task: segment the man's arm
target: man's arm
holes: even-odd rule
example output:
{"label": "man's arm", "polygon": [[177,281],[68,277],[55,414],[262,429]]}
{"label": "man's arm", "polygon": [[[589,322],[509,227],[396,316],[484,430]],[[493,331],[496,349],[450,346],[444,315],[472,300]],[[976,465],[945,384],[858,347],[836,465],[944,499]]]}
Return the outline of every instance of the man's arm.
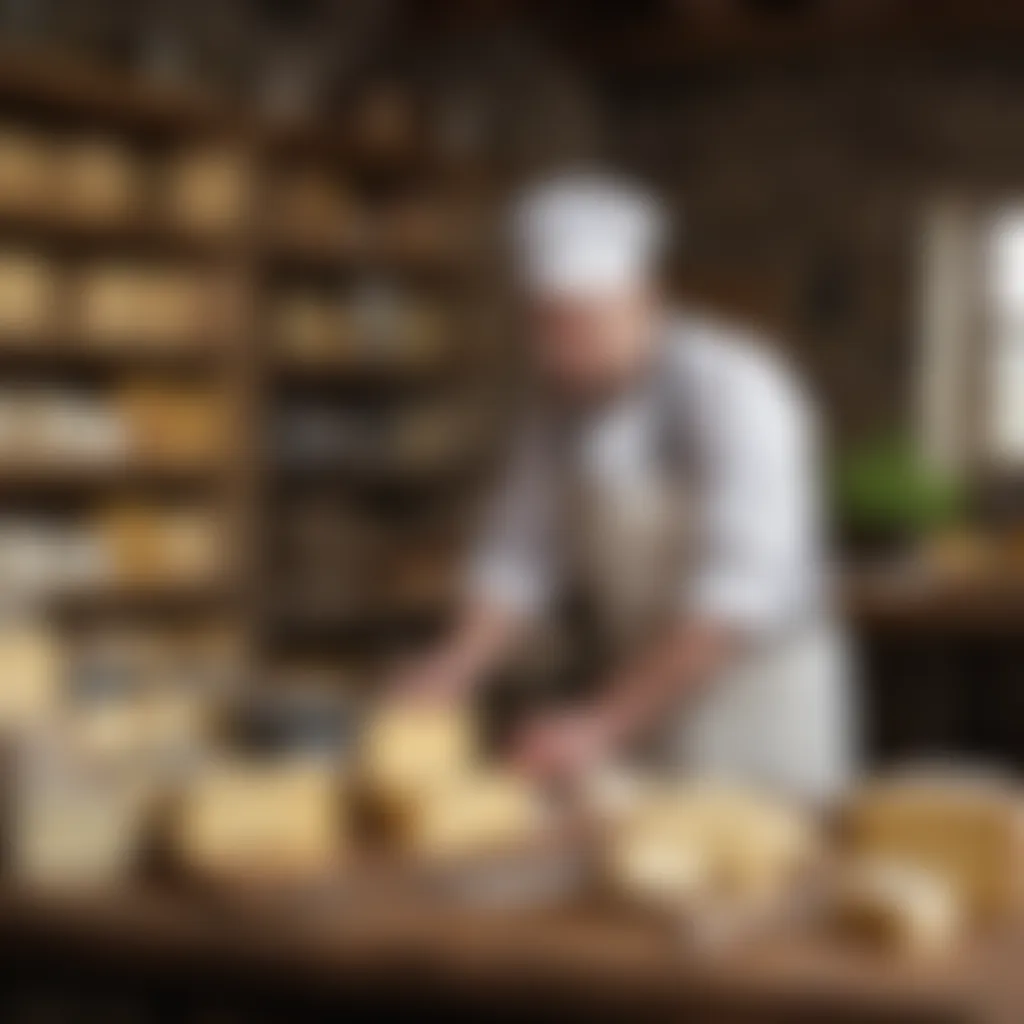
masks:
{"label": "man's arm", "polygon": [[541,774],[568,774],[586,767],[611,749],[641,736],[688,690],[708,680],[749,641],[778,627],[806,601],[817,565],[815,529],[815,475],[805,407],[781,370],[760,355],[727,353],[681,396],[692,417],[694,446],[700,462],[697,544],[700,555],[693,570],[680,580],[673,625],[611,675],[596,701],[572,712],[542,721],[527,731],[514,753],[518,763]]}
{"label": "man's arm", "polygon": [[496,668],[545,606],[557,568],[553,539],[554,497],[550,463],[541,424],[531,422],[521,431],[504,474],[492,498],[480,537],[470,560],[462,611],[452,631],[433,649],[398,676],[397,691],[403,695],[459,699]]}
{"label": "man's arm", "polygon": [[401,698],[448,701],[458,701],[467,696],[479,682],[494,671],[514,645],[523,628],[522,620],[500,605],[481,600],[467,602],[454,627],[439,644],[400,672],[394,687],[395,695]]}
{"label": "man's arm", "polygon": [[732,656],[739,640],[732,628],[721,624],[691,622],[670,627],[614,673],[593,703],[541,720],[529,728],[520,738],[513,753],[514,762],[528,773],[545,777],[570,776],[587,769],[612,750],[626,747],[641,737],[666,713],[673,711],[681,696],[707,680]]}

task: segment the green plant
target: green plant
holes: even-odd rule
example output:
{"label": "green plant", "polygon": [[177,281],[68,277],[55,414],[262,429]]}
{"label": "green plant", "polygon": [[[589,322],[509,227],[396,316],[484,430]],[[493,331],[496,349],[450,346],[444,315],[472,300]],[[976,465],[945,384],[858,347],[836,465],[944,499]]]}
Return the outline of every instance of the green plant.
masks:
{"label": "green plant", "polygon": [[854,446],[837,460],[833,483],[833,494],[837,519],[842,527],[853,533],[881,535],[921,535],[949,525],[958,518],[963,505],[962,489],[954,478],[930,465],[908,439],[897,436],[878,436]]}

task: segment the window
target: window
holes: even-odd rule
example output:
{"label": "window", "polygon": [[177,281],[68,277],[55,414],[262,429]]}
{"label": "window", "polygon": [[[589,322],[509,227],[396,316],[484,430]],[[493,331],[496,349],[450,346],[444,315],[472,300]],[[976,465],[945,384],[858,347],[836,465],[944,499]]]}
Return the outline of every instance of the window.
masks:
{"label": "window", "polygon": [[1024,205],[1006,204],[985,208],[949,200],[931,209],[924,231],[923,344],[920,370],[922,439],[926,452],[939,464],[954,470],[983,467],[999,470],[1024,469]]}

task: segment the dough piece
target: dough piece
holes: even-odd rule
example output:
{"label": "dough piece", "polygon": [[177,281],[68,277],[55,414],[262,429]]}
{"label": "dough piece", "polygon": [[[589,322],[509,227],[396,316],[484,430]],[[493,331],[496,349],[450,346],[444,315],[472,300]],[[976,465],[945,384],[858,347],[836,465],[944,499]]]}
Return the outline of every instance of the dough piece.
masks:
{"label": "dough piece", "polygon": [[346,847],[342,781],[334,769],[322,763],[305,762],[285,763],[226,761],[209,766],[186,790],[173,822],[170,837],[171,852],[183,867],[204,876],[226,880],[279,880],[325,873],[340,864]]}
{"label": "dough piece", "polygon": [[51,179],[52,157],[49,146],[41,139],[18,129],[3,125],[0,129],[0,202],[6,209],[31,208],[40,208],[51,199]]}
{"label": "dough piece", "polygon": [[458,859],[514,847],[536,836],[545,818],[537,794],[525,781],[510,774],[495,771],[470,775],[443,787],[424,791],[410,808],[399,838],[404,847],[417,855],[432,860]]}
{"label": "dough piece", "polygon": [[44,332],[52,322],[56,298],[56,289],[50,264],[43,258],[26,253],[9,252],[0,254],[0,332],[5,335],[19,333],[38,334]]}
{"label": "dough piece", "polygon": [[833,897],[832,914],[834,922],[843,934],[885,952],[910,955],[932,954],[949,949],[961,933],[961,908],[953,888],[942,876],[900,861],[873,858],[849,864],[840,877]]}
{"label": "dough piece", "polygon": [[131,214],[137,206],[141,190],[138,170],[134,156],[127,148],[114,141],[105,139],[89,139],[72,143],[61,156],[60,170],[63,182],[61,197],[67,208],[75,216],[91,221],[115,221]]}
{"label": "dough piece", "polygon": [[1020,907],[1024,880],[1024,816],[1020,794],[1010,782],[980,776],[937,774],[891,778],[867,785],[852,797],[843,817],[848,850],[855,856],[871,856],[897,859],[947,879],[970,920],[986,920],[1003,917]]}
{"label": "dough piece", "polygon": [[404,705],[388,706],[371,722],[360,752],[360,781],[368,799],[386,814],[403,818],[423,793],[446,788],[466,774],[473,767],[476,751],[476,733],[468,711],[446,707]]}
{"label": "dough piece", "polygon": [[172,163],[168,177],[166,198],[169,213],[174,219],[200,231],[226,231],[238,225],[244,215],[250,193],[248,168],[240,154],[227,149],[210,148],[185,153]]}

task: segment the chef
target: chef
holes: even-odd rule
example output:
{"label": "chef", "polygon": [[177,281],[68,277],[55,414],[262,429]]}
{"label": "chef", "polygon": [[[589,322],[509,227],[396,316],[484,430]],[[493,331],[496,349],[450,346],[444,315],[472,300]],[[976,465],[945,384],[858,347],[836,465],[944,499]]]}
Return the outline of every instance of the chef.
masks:
{"label": "chef", "polygon": [[756,337],[668,307],[657,285],[665,238],[665,215],[654,198],[618,178],[574,174],[550,180],[526,194],[515,212],[513,233],[534,382],[531,402],[468,574],[465,606],[449,636],[402,675],[400,691],[422,698],[462,700],[548,625],[558,595],[570,582],[589,597],[607,659],[589,695],[525,723],[512,747],[513,760],[527,772],[549,779],[571,779],[625,752],[639,753],[672,771],[751,782],[811,800],[825,800],[845,784],[854,768],[854,733],[841,634],[829,615],[819,523],[813,422],[808,405],[786,371]]}

